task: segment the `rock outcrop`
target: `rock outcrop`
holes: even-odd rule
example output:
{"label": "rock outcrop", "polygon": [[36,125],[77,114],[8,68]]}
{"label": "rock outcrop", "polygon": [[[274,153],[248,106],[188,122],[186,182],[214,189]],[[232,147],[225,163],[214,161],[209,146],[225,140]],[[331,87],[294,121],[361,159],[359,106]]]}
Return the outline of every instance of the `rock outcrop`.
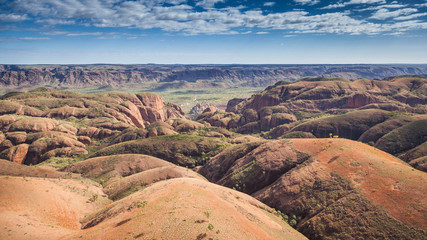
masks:
{"label": "rock outcrop", "polygon": [[[38,88],[26,93],[10,93],[3,96],[0,101],[0,128],[2,132],[0,136],[0,153],[3,158],[19,163],[30,164],[37,164],[52,157],[69,157],[87,155],[86,147],[92,144],[93,140],[104,139],[115,136],[115,141],[132,140],[153,136],[178,134],[171,125],[162,122],[170,118],[186,118],[184,113],[180,107],[172,103],[166,103],[157,95],[150,93],[143,93],[135,94],[125,93],[81,94],[63,91],[54,91],[44,88]],[[203,124],[197,123],[192,124],[182,122],[179,126],[175,124],[179,131],[193,129]],[[162,128],[155,127],[162,124]],[[137,134],[130,135],[131,131]],[[147,132],[146,128],[152,129]]]}

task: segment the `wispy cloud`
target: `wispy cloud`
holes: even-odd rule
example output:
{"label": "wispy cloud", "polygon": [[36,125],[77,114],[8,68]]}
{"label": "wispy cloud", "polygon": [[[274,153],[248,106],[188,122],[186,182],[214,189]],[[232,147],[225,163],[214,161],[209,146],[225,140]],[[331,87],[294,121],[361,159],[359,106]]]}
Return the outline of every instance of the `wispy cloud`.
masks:
{"label": "wispy cloud", "polygon": [[18,39],[23,40],[48,40],[52,38],[44,37],[21,37]]}
{"label": "wispy cloud", "polygon": [[344,7],[349,5],[362,4],[369,4],[386,3],[386,1],[384,0],[350,0],[350,1],[342,3],[332,4],[322,8],[323,9],[332,9]]}
{"label": "wispy cloud", "polygon": [[19,15],[11,13],[9,14],[0,14],[0,22],[17,22],[25,20],[29,19],[28,18],[25,14],[23,15]]}
{"label": "wispy cloud", "polygon": [[390,18],[394,18],[396,17],[409,15],[409,14],[417,12],[419,10],[412,8],[405,8],[403,9],[399,9],[394,11],[390,11],[387,9],[380,9],[376,12],[369,18],[373,19],[377,19],[382,20]]}
{"label": "wispy cloud", "polygon": [[395,17],[394,19],[397,20],[407,20],[417,18],[424,16],[427,16],[427,13],[415,13],[417,14],[412,14],[404,16]]}
{"label": "wispy cloud", "polygon": [[200,6],[206,9],[212,8],[214,7],[216,3],[223,2],[226,0],[203,0],[201,1],[197,1],[196,5],[199,6]]}
{"label": "wispy cloud", "polygon": [[[285,30],[291,34],[300,33],[308,33],[359,34],[375,34],[399,31],[403,32],[413,29],[423,29],[427,28],[424,21],[406,21],[424,16],[424,13],[417,13],[417,9],[409,7],[400,8],[405,5],[394,2],[387,4],[385,0],[352,0],[325,7],[330,9],[357,4],[372,5],[369,10],[374,11],[370,17],[361,19],[353,15],[351,11],[342,11],[323,13],[311,13],[304,10],[296,10],[285,12],[266,13],[259,9],[248,9],[241,6],[237,7],[215,8],[220,3],[227,3],[227,0],[202,0],[192,5],[184,0],[158,0],[136,1],[101,0],[70,0],[66,1],[56,0],[15,0],[15,4],[10,6],[10,13],[0,14],[0,18],[15,19],[15,21],[32,20],[39,24],[56,25],[70,24],[102,28],[106,27],[116,28],[160,29],[166,32],[187,35],[208,34],[243,34],[256,28],[263,29],[259,32],[266,32],[270,30]],[[106,35],[102,31],[88,32],[51,31],[42,33],[43,35],[86,36],[98,36],[98,38],[111,38],[112,34]],[[294,0],[297,4],[308,5],[319,3],[319,0]],[[267,2],[261,5],[270,6],[275,2]],[[115,34],[124,38],[136,37]],[[404,26],[398,21],[405,21],[408,25]],[[387,23],[378,21],[387,19]],[[257,34],[257,30],[252,33]]]}
{"label": "wispy cloud", "polygon": [[262,5],[267,6],[269,6],[270,7],[275,5],[277,3],[273,2],[266,2]]}
{"label": "wispy cloud", "polygon": [[313,5],[319,3],[320,0],[295,0],[293,1],[299,4],[306,5]]}

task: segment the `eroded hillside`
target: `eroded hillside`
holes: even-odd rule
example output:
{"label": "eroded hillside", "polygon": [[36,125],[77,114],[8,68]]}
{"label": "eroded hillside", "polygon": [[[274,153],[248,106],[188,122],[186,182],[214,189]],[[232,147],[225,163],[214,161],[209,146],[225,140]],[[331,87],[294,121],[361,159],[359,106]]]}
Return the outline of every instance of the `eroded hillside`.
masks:
{"label": "eroded hillside", "polygon": [[361,79],[353,81],[341,79],[314,78],[302,79],[293,83],[281,82],[250,98],[231,100],[225,112],[208,105],[196,121],[190,120],[176,104],[166,103],[157,95],[150,93],[118,93],[84,94],[38,88],[28,92],[15,92],[4,95],[0,101],[0,180],[3,187],[0,191],[0,239],[116,239],[121,238],[150,239],[319,239],[425,239],[427,235],[427,194],[426,155],[427,116],[426,101],[426,77],[394,77],[386,81]]}

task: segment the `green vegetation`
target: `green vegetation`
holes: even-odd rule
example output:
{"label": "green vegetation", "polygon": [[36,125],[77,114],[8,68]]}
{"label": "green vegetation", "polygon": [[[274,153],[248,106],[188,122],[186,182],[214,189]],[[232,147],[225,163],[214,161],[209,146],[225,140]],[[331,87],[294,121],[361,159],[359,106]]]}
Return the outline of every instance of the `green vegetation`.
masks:
{"label": "green vegetation", "polygon": [[[253,94],[258,93],[264,89],[261,87],[215,88],[186,89],[162,89],[156,90],[153,88],[141,88],[138,86],[134,88],[124,89],[120,89],[120,91],[131,93],[147,92],[148,91],[156,94],[162,97],[165,102],[172,102],[181,106],[184,112],[188,113],[194,105],[195,106],[198,102],[207,102],[212,105],[225,106],[230,99],[234,96],[245,97],[249,97]],[[81,93],[103,93],[108,92],[108,90],[95,88],[86,88],[82,89],[78,89],[72,90]]]}
{"label": "green vegetation", "polygon": [[419,120],[407,124],[390,132],[379,139],[375,145],[375,147],[392,154],[395,154],[403,152],[413,148],[427,141],[427,120]]}
{"label": "green vegetation", "polygon": [[320,81],[336,81],[349,82],[351,81],[345,78],[339,77],[306,77],[297,80],[294,82],[303,81],[317,82]]}
{"label": "green vegetation", "polygon": [[207,226],[208,230],[213,230],[214,229],[214,225],[210,223],[209,222],[208,228]]}
{"label": "green vegetation", "polygon": [[170,135],[166,136],[160,136],[146,139],[142,139],[120,143],[105,148],[95,153],[94,156],[105,156],[119,154],[131,153],[146,154],[160,158],[182,166],[194,167],[203,164],[207,157],[217,154],[220,150],[226,146],[226,143],[219,139],[213,138],[185,135]]}
{"label": "green vegetation", "polygon": [[319,138],[328,138],[331,133],[338,136],[349,139],[356,140],[367,130],[373,126],[386,120],[391,117],[391,113],[387,111],[381,110],[371,109],[366,110],[358,110],[354,111],[341,115],[327,117],[323,117],[318,119],[313,119],[301,124],[297,125],[292,131],[297,131],[310,132],[314,135]]}
{"label": "green vegetation", "polygon": [[89,199],[90,202],[95,202],[98,198],[98,194],[93,194]]}

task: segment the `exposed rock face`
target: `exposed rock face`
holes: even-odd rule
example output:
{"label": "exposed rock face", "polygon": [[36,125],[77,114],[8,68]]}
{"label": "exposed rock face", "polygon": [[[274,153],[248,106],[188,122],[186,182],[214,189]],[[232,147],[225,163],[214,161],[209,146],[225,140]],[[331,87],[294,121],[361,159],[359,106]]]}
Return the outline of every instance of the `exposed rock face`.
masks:
{"label": "exposed rock face", "polygon": [[[419,100],[408,103],[407,98],[414,98],[414,92],[424,93],[427,88],[427,78],[396,78],[388,81],[372,80],[356,80],[352,82],[340,80],[326,80],[320,78],[320,80],[312,81],[313,80],[306,81],[302,80],[291,84],[273,86],[268,88],[265,92],[255,95],[251,98],[241,102],[236,109],[235,113],[241,113],[246,109],[251,108],[259,112],[263,107],[280,105],[286,107],[290,110],[297,110],[298,106],[293,105],[295,101],[310,104],[317,110],[322,110],[336,108],[359,108],[372,103],[403,103],[412,106],[419,104],[425,104],[427,101],[426,95],[416,98]],[[406,96],[405,100],[401,100],[400,96]],[[304,105],[308,108],[311,105]]]}
{"label": "exposed rock face", "polygon": [[[324,114],[337,114],[356,109],[381,109],[389,111],[395,111],[421,113],[427,113],[426,102],[427,104],[427,78],[422,77],[400,77],[393,78],[387,81],[375,80],[368,80],[364,79],[352,81],[341,79],[313,78],[302,79],[294,83],[286,82],[278,82],[276,85],[269,87],[264,91],[245,100],[239,99],[231,99],[226,110],[230,111],[241,116],[237,125],[242,126],[241,132],[248,133],[251,131],[267,131],[275,127],[285,124],[289,124],[303,119],[310,118]],[[219,120],[217,116],[202,114],[198,119],[202,121],[210,122],[214,119]]]}
{"label": "exposed rock face", "polygon": [[91,145],[91,139],[89,137],[85,136],[80,136],[78,137],[78,141],[79,141],[86,145]]}
{"label": "exposed rock face", "polygon": [[64,147],[62,148],[56,148],[45,153],[41,156],[41,161],[43,161],[47,160],[52,157],[70,157],[74,155],[87,155],[88,153],[88,151],[83,148],[79,147]]}
{"label": "exposed rock face", "polygon": [[376,100],[371,96],[367,94],[361,93],[357,93],[353,95],[348,97],[347,100],[347,104],[342,107],[344,108],[359,108],[372,103],[376,103]]}
{"label": "exposed rock face", "polygon": [[[127,139],[131,140],[152,136],[178,134],[171,125],[162,122],[170,118],[185,118],[185,115],[180,107],[171,103],[166,103],[157,95],[150,93],[131,94],[127,93],[83,94],[39,88],[26,93],[13,93],[7,94],[2,97],[0,108],[0,128],[2,132],[0,136],[0,152],[4,158],[20,163],[31,164],[36,164],[51,157],[82,155],[89,154],[84,145],[91,145],[93,139],[104,139],[114,135],[116,141]],[[180,129],[193,129],[201,123],[194,123],[192,127],[181,123]],[[154,123],[149,134],[145,128]],[[160,128],[155,127],[158,121],[161,126]]]}
{"label": "exposed rock face", "polygon": [[19,144],[21,145],[14,146],[0,153],[0,158],[6,159],[13,162],[20,164],[23,164],[25,160],[29,147],[29,145],[27,144]]}
{"label": "exposed rock face", "polygon": [[189,114],[198,115],[199,115],[204,112],[206,108],[212,107],[207,103],[198,103],[190,110]]}
{"label": "exposed rock face", "polygon": [[[15,145],[21,144],[26,142],[27,135],[26,132],[9,132],[7,133],[6,134],[6,138],[12,142]],[[0,138],[0,143],[1,141],[1,136]]]}

